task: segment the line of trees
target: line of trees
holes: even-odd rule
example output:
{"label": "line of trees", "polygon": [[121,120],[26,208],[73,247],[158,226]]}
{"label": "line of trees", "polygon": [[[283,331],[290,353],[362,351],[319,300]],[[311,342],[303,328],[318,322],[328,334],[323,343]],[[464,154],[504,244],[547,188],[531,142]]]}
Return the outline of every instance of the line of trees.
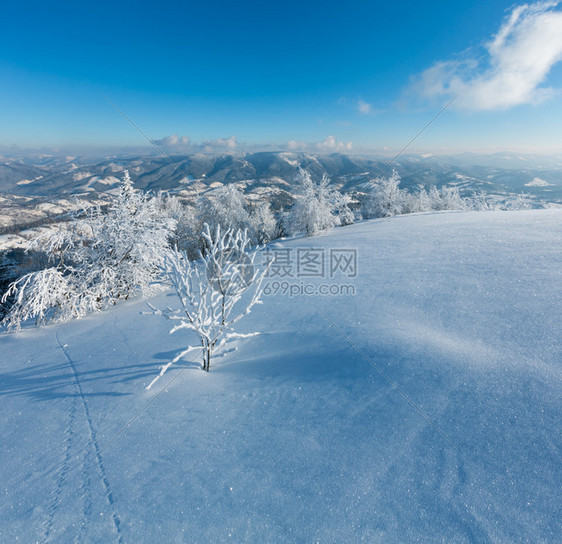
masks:
{"label": "line of trees", "polygon": [[[427,190],[422,187],[412,192],[400,188],[400,178],[397,172],[371,181],[364,196],[354,203],[349,196],[336,190],[327,175],[314,182],[309,172],[301,169],[295,181],[292,208],[274,213],[269,202],[250,206],[239,189],[233,185],[226,185],[213,192],[211,198],[203,197],[194,205],[186,205],[174,196],[145,194],[135,189],[127,171],[120,184],[118,194],[107,209],[96,208],[77,214],[57,229],[40,235],[29,243],[27,250],[37,256],[35,270],[29,270],[9,285],[2,298],[6,314],[2,322],[8,329],[18,329],[26,321],[35,320],[37,324],[78,318],[139,294],[145,294],[157,286],[170,249],[177,248],[187,261],[202,258],[209,249],[209,232],[215,233],[217,228],[234,233],[243,232],[249,246],[257,246],[282,236],[300,234],[313,236],[335,226],[350,224],[360,218],[381,218],[408,213],[447,210],[521,209],[530,207],[529,199],[521,195],[499,203],[482,194],[462,198],[456,187],[431,188]],[[8,263],[1,272],[7,277],[18,269],[13,263]]]}
{"label": "line of trees", "polygon": [[432,185],[429,190],[422,186],[411,192],[399,187],[401,179],[398,173],[394,170],[388,178],[383,177],[372,180],[368,185],[368,190],[361,209],[364,218],[378,218],[404,214],[434,211],[455,210],[472,210],[476,211],[497,210],[519,210],[532,208],[532,203],[528,194],[512,195],[501,198],[494,198],[482,192],[465,197],[461,196],[458,188],[454,186],[444,186],[440,189]]}

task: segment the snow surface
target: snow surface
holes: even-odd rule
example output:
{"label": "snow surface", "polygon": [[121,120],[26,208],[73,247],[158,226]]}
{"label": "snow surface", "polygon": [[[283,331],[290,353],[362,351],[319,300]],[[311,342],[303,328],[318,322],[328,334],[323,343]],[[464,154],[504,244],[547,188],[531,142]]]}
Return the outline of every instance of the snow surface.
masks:
{"label": "snow surface", "polygon": [[[280,543],[431,542],[478,543],[561,542],[562,496],[562,333],[562,210],[422,214],[360,223],[319,237],[284,241],[283,248],[357,248],[359,264],[355,296],[313,297],[270,296],[240,323],[240,332],[263,331],[260,337],[239,341],[237,350],[214,360],[210,374],[199,370],[199,362],[173,367],[150,393],[143,390],[160,367],[194,339],[180,333],[167,335],[171,324],[159,316],[143,316],[144,302],[131,302],[80,321],[1,337],[0,415],[0,542],[239,542]],[[150,302],[160,307],[177,304],[171,296],[161,295]],[[402,390],[397,391],[373,365]]]}

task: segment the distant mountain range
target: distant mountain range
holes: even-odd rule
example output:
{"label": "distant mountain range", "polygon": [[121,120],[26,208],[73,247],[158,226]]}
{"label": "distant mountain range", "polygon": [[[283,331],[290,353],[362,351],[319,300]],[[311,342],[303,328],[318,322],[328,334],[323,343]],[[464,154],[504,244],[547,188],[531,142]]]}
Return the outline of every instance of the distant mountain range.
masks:
{"label": "distant mountain range", "polygon": [[255,153],[211,155],[202,154],[159,156],[153,154],[130,157],[110,156],[99,159],[51,154],[21,156],[0,158],[0,224],[6,226],[23,219],[24,224],[34,217],[38,220],[43,216],[34,212],[41,210],[43,215],[52,215],[73,207],[71,200],[79,198],[82,203],[103,200],[115,187],[124,169],[128,169],[136,187],[148,191],[169,191],[187,198],[210,191],[223,184],[237,183],[251,199],[269,199],[277,209],[290,203],[293,184],[299,167],[309,170],[315,179],[327,174],[339,190],[354,193],[364,192],[368,181],[378,175],[389,175],[394,168],[402,177],[401,187],[457,185],[464,195],[479,191],[500,195],[525,192],[531,194],[536,202],[562,203],[562,156],[524,156],[507,154],[442,156],[418,155],[401,156],[390,165],[388,157],[372,158],[337,153],[324,155],[268,151]]}

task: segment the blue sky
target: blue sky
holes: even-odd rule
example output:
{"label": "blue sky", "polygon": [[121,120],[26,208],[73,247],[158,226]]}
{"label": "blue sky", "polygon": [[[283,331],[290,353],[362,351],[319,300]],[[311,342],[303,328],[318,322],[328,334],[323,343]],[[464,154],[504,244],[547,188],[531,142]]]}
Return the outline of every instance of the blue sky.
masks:
{"label": "blue sky", "polygon": [[0,35],[0,145],[60,147],[144,145],[145,139],[104,97],[109,97],[151,138],[178,149],[249,149],[259,147],[359,152],[403,147],[455,94],[460,93],[450,107],[420,136],[413,148],[420,151],[501,149],[562,150],[562,7],[555,2],[519,6],[505,1],[467,2],[405,2],[397,3],[350,0],[346,2],[169,2],[162,5],[137,3],[28,2],[3,6],[3,31]]}

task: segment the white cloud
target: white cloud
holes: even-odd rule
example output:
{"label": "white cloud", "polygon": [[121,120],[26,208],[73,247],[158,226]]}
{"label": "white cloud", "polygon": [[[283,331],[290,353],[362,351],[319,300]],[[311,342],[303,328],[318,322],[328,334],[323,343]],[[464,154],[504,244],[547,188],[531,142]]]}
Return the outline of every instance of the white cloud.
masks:
{"label": "white cloud", "polygon": [[497,33],[485,46],[485,55],[481,58],[470,57],[460,60],[437,62],[417,77],[412,89],[423,98],[450,97],[458,95],[453,107],[472,110],[500,110],[523,104],[538,103],[551,97],[558,91],[549,87],[541,87],[552,67],[562,60],[562,11],[558,9],[559,0],[520,5],[514,8]]}
{"label": "white cloud", "polygon": [[293,140],[285,143],[250,144],[238,141],[236,136],[196,142],[192,141],[186,136],[181,137],[175,134],[173,134],[154,141],[154,143],[171,152],[178,153],[237,153],[261,151],[280,151],[284,150],[289,151],[315,153],[350,152],[352,149],[352,142],[339,141],[334,135],[327,136],[324,140],[312,142],[297,141]]}
{"label": "white cloud", "polygon": [[379,114],[384,112],[384,109],[375,109],[372,103],[368,102],[361,97],[355,98],[350,98],[346,96],[339,98],[338,103],[346,107],[346,108],[351,108],[363,115]]}
{"label": "white cloud", "polygon": [[352,142],[345,142],[337,141],[333,135],[329,135],[325,140],[321,142],[317,142],[314,146],[320,151],[338,151],[351,150],[352,146]]}
{"label": "white cloud", "polygon": [[289,150],[293,151],[301,149],[306,146],[306,142],[300,142],[293,140],[292,140],[288,142],[286,146]]}
{"label": "white cloud", "polygon": [[192,142],[188,136],[178,136],[177,134],[173,134],[154,141],[155,144],[169,148],[174,148],[174,151],[191,152],[201,152],[210,153],[224,151],[231,151],[237,149],[238,145],[236,136],[231,136],[227,138],[221,138],[214,140],[209,140],[198,143],[196,142]]}
{"label": "white cloud", "polygon": [[178,136],[177,134],[173,134],[160,139],[154,142],[159,145],[163,145],[171,147],[180,146],[188,146],[190,142],[189,136]]}
{"label": "white cloud", "polygon": [[206,151],[213,151],[217,149],[227,149],[232,150],[237,147],[237,141],[235,136],[232,136],[228,138],[220,138],[215,140],[207,141],[202,142],[201,147]]}
{"label": "white cloud", "polygon": [[293,140],[282,146],[290,151],[317,152],[325,153],[326,152],[341,152],[350,151],[352,148],[352,142],[346,142],[338,141],[333,135],[329,135],[325,140],[317,142],[309,142],[295,141]]}
{"label": "white cloud", "polygon": [[372,113],[372,104],[369,103],[361,99],[358,99],[357,104],[357,108],[360,113],[367,115],[371,113]]}

